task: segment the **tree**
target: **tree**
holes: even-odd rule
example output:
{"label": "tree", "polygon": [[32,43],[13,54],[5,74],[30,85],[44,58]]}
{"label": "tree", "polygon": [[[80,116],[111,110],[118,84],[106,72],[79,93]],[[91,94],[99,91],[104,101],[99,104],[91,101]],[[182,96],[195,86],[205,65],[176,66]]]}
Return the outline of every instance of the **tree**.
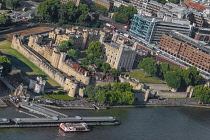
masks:
{"label": "tree", "polygon": [[85,95],[89,96],[87,97],[93,99],[95,96],[95,91],[93,86],[89,85],[87,86],[86,87],[84,91],[84,95]]}
{"label": "tree", "polygon": [[60,44],[60,51],[62,52],[66,52],[70,47],[71,46],[75,45],[74,44],[74,42],[71,38],[70,40],[63,40]]}
{"label": "tree", "polygon": [[69,41],[65,40],[61,42],[60,45],[60,51],[62,52],[66,52],[67,51],[69,46],[68,47],[68,42]]}
{"label": "tree", "polygon": [[93,54],[89,54],[87,57],[87,58],[89,62],[89,64],[93,64],[95,60],[95,56]]}
{"label": "tree", "polygon": [[95,98],[95,100],[99,101],[97,102],[105,103],[107,101],[106,98],[106,91],[104,90],[99,90],[96,94],[94,98]]}
{"label": "tree", "polygon": [[168,70],[169,72],[170,70],[170,64],[169,64],[166,62],[162,62],[161,64],[160,62],[159,69],[159,74],[161,77],[165,77],[164,76]]}
{"label": "tree", "polygon": [[109,72],[116,77],[117,77],[121,74],[120,73],[116,68],[115,70],[114,68],[109,71]]}
{"label": "tree", "polygon": [[95,66],[98,68],[100,68],[102,65],[103,61],[99,59],[95,59],[94,62]]}
{"label": "tree", "polygon": [[164,76],[164,78],[168,86],[172,88],[178,89],[181,85],[181,79],[179,75],[176,71],[168,71]]}
{"label": "tree", "polygon": [[89,64],[89,60],[87,58],[83,58],[82,60],[81,58],[81,62],[83,66],[85,66]]}
{"label": "tree", "polygon": [[71,49],[68,51],[68,55],[74,58],[74,59],[78,59],[78,57],[80,53],[80,51],[78,49],[74,50],[76,49]]}
{"label": "tree", "polygon": [[91,54],[95,57],[99,58],[102,54],[102,50],[101,43],[98,41],[92,41],[89,46],[87,50],[86,51],[86,52],[89,56]]}
{"label": "tree", "polygon": [[108,12],[107,8],[103,6],[96,3],[93,3],[91,6],[91,12],[96,12],[96,13],[104,15],[104,16],[108,16]]}
{"label": "tree", "polygon": [[11,24],[11,20],[9,15],[0,15],[0,26],[7,26]]}
{"label": "tree", "polygon": [[90,19],[89,13],[88,15],[89,12],[89,9],[87,5],[85,4],[81,4],[81,2],[78,6],[77,11],[77,13],[76,17],[79,17],[77,20],[78,25],[83,26],[87,26],[90,25],[86,22]]}
{"label": "tree", "polygon": [[198,84],[202,77],[203,76],[199,75],[199,71],[197,71],[196,67],[192,67],[188,68],[188,69],[183,71],[182,75],[186,85],[188,86],[191,85],[193,86]]}
{"label": "tree", "polygon": [[133,104],[134,100],[135,100],[134,97],[134,93],[133,93],[130,91],[126,91],[121,93],[122,94],[121,97],[121,102],[125,104]]}
{"label": "tree", "polygon": [[8,74],[9,73],[10,73],[12,69],[12,65],[10,60],[5,56],[0,56],[0,65],[4,66],[3,67],[2,76],[7,76]]}
{"label": "tree", "polygon": [[129,20],[128,16],[122,13],[117,12],[116,11],[112,17],[112,19],[118,22],[125,24],[129,24]]}
{"label": "tree", "polygon": [[38,5],[37,9],[37,13],[41,15],[44,21],[51,22],[58,22],[59,16],[60,15],[58,15],[61,4],[62,3],[58,0],[47,0],[42,2]]}
{"label": "tree", "polygon": [[127,82],[123,83],[114,82],[113,89],[115,91],[119,92],[132,91],[133,87],[134,86],[130,85],[131,84]]}
{"label": "tree", "polygon": [[209,103],[210,101],[210,89],[207,87],[202,86],[204,85],[198,85],[194,87],[193,96],[194,94],[195,98],[199,99],[199,102],[205,103]]}
{"label": "tree", "polygon": [[58,23],[61,25],[67,23],[68,19],[68,15],[67,12],[68,14],[68,9],[66,4],[61,4],[60,7],[61,8],[57,11],[59,11],[58,14],[58,19],[59,17]]}
{"label": "tree", "polygon": [[132,6],[128,5],[130,6],[126,6],[122,5],[120,6],[117,8],[116,8],[113,16],[112,19],[118,22],[124,23],[128,23],[129,24],[135,13],[136,15],[138,11],[137,10],[137,9]]}
{"label": "tree", "polygon": [[101,69],[105,72],[109,70],[110,68],[110,64],[106,63],[102,63],[102,65]]}
{"label": "tree", "polygon": [[144,69],[145,72],[151,75],[155,75],[157,71],[157,66],[155,60],[152,58],[147,58],[149,57],[145,58],[139,63],[138,67],[142,69]]}
{"label": "tree", "polygon": [[134,100],[134,94],[130,91],[132,91],[132,86],[128,83],[118,83],[116,81],[112,87],[111,84],[108,84],[102,87],[100,86],[93,87],[91,86],[87,86],[85,90],[84,89],[84,94],[89,96],[87,97],[90,98],[94,100],[102,103],[119,104],[133,104]]}
{"label": "tree", "polygon": [[17,7],[19,0],[2,0],[2,2],[4,2],[7,9],[15,9]]}

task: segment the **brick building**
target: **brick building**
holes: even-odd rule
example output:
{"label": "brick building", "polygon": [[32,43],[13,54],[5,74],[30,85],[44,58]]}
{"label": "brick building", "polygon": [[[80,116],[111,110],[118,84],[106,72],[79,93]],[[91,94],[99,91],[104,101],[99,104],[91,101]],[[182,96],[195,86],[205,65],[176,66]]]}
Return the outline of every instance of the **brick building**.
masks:
{"label": "brick building", "polygon": [[204,41],[206,43],[210,44],[210,29],[208,28],[199,28],[197,32],[196,31],[194,39],[197,40]]}
{"label": "brick building", "polygon": [[190,22],[195,23],[196,26],[199,27],[203,27],[203,25],[205,21],[202,13],[200,12],[192,12],[194,13],[190,13],[188,16],[189,21],[192,21]]}
{"label": "brick building", "polygon": [[207,43],[193,39],[187,36],[175,31],[173,31],[168,34],[163,34],[158,47],[162,50],[187,62],[190,64],[207,72],[210,72],[210,47]]}

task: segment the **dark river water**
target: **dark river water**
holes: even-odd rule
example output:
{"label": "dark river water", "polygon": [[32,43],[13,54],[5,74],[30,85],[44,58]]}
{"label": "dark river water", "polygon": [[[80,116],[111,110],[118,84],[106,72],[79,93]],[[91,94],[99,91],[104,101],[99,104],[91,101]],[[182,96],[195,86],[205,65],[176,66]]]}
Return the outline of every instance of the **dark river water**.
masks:
{"label": "dark river water", "polygon": [[[171,107],[169,108],[126,108],[103,110],[58,110],[61,112],[69,115],[70,116],[74,116],[78,115],[83,116],[115,116],[121,120],[122,124],[118,126],[100,126],[94,127],[91,132],[81,133],[64,133],[57,128],[59,127],[37,128],[20,128],[0,129],[0,140],[210,140],[210,109],[197,108],[175,107]],[[0,108],[0,118],[31,117],[24,114],[18,112],[15,108],[11,107],[5,108]]]}

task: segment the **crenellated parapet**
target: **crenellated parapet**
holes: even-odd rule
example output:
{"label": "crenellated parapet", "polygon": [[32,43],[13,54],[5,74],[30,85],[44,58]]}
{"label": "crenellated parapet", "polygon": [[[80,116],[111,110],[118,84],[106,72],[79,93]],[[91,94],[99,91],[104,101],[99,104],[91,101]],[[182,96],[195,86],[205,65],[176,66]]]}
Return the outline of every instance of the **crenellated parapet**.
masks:
{"label": "crenellated parapet", "polygon": [[[54,80],[63,87],[66,85],[64,84],[69,82],[66,80],[68,76],[68,75],[52,66],[44,57],[28,46],[23,44],[22,43],[22,38],[18,35],[14,35],[13,38],[11,47],[15,49],[22,54],[34,64],[41,69],[41,70],[47,74]],[[69,87],[70,89],[73,85],[69,83],[68,85],[71,87]],[[72,96],[73,94],[72,90],[71,92]],[[75,81],[77,81],[76,78]]]}

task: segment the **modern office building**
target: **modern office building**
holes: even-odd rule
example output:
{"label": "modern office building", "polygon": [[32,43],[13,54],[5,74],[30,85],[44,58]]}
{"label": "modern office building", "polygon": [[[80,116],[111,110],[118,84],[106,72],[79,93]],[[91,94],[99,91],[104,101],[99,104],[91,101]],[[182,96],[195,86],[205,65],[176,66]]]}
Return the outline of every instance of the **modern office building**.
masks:
{"label": "modern office building", "polygon": [[164,34],[172,30],[175,30],[183,34],[190,36],[191,34],[192,26],[188,20],[184,20],[174,19],[170,17],[158,18],[148,17],[141,14],[135,14],[133,19],[131,25],[130,33],[133,34],[150,43],[157,43],[160,41],[162,34]]}
{"label": "modern office building", "polygon": [[172,31],[169,33],[163,34],[160,42],[158,46],[159,48],[160,49],[188,63],[209,73],[210,73],[210,46],[208,46],[208,44],[202,41],[199,41],[191,38],[176,31]]}

